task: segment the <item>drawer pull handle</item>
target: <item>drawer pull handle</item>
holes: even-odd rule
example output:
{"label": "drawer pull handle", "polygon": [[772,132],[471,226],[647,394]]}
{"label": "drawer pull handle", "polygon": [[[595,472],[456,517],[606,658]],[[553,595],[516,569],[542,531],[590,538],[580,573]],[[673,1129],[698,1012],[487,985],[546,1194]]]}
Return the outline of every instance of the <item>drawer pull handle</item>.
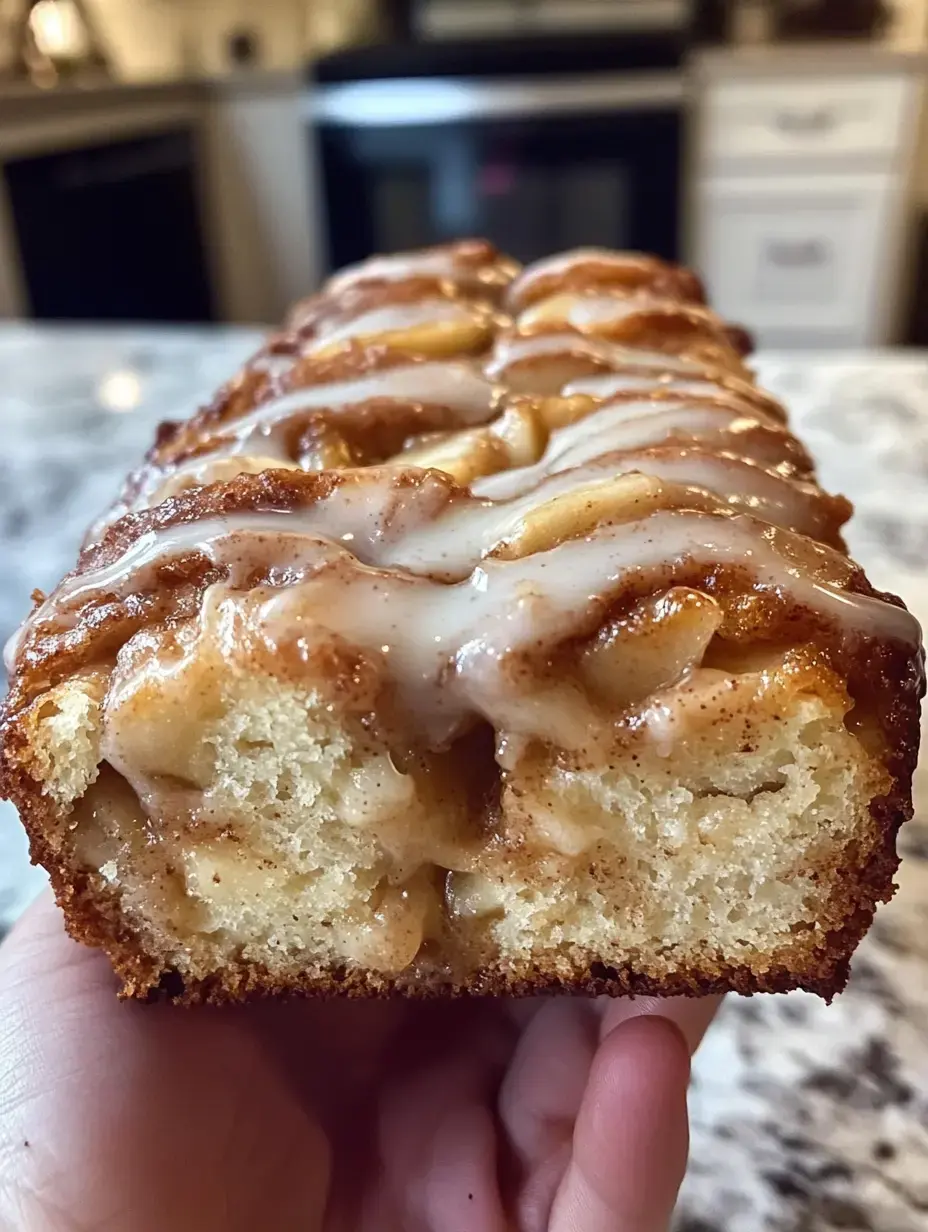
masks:
{"label": "drawer pull handle", "polygon": [[794,111],[782,111],[777,113],[774,118],[774,125],[779,131],[789,134],[802,134],[817,135],[831,131],[836,123],[836,117],[833,111],[822,108],[804,112]]}
{"label": "drawer pull handle", "polygon": [[810,268],[826,265],[828,258],[828,243],[818,238],[798,241],[784,240],[770,240],[765,246],[767,264],[783,268]]}

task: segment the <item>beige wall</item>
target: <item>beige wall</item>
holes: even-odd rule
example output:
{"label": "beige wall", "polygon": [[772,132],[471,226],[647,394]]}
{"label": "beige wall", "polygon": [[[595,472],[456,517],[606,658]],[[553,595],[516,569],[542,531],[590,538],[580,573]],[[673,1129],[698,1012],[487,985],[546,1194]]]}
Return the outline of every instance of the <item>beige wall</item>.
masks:
{"label": "beige wall", "polygon": [[372,0],[86,0],[98,17],[118,70],[129,77],[186,73],[221,74],[230,68],[225,40],[239,26],[256,31],[262,47],[262,67],[276,70],[300,67],[311,52],[325,50],[370,33],[376,7]]}
{"label": "beige wall", "polygon": [[[912,183],[913,198],[919,210],[928,210],[928,109],[923,99],[915,158],[915,165]],[[897,29],[900,34],[924,42],[928,41],[928,0],[895,0],[898,24]]]}
{"label": "beige wall", "polygon": [[172,5],[154,0],[86,0],[88,8],[96,20],[99,32],[118,74],[134,78],[177,74],[180,54],[176,13]]}
{"label": "beige wall", "polygon": [[86,0],[96,16],[118,73],[131,78],[192,73],[216,74],[230,69],[225,41],[236,28],[255,30],[261,45],[263,67],[275,69],[295,67],[306,55],[305,20],[306,0],[184,0]]}
{"label": "beige wall", "polygon": [[891,0],[895,11],[895,31],[898,35],[907,39],[925,38],[928,25],[928,0]]}

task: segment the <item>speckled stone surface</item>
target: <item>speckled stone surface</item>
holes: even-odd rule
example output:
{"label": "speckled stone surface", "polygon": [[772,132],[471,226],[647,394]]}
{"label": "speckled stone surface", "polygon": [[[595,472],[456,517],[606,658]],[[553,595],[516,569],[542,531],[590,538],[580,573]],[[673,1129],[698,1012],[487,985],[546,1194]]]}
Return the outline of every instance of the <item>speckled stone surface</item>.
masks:
{"label": "speckled stone surface", "polygon": [[[30,606],[31,591],[50,588],[74,565],[79,544],[90,521],[110,503],[126,475],[148,448],[158,421],[184,417],[210,396],[256,346],[262,336],[254,330],[135,330],[82,328],[38,329],[28,326],[0,325],[0,645],[13,632]],[[43,874],[28,864],[25,841],[13,807],[0,800],[0,936],[43,884]]]}
{"label": "speckled stone surface", "polygon": [[[695,1062],[691,1105],[693,1124],[691,1162],[677,1232],[922,1232],[928,1228],[928,756],[916,776],[916,817],[902,832],[903,859],[895,899],[882,909],[855,957],[849,989],[829,1007],[808,994],[728,999]],[[925,624],[928,615],[928,356],[908,353],[849,356],[761,356],[756,365],[764,383],[790,406],[792,422],[817,458],[823,484],[851,496],[858,510],[846,537],[875,584],[900,594]]]}
{"label": "speckled stone surface", "polygon": [[[805,994],[728,1000],[696,1060],[691,1103],[693,1124],[691,1164],[678,1215],[678,1232],[922,1232],[928,1228],[928,762],[917,783],[918,818],[905,829],[899,891],[858,951],[849,990],[830,1007]],[[123,476],[145,450],[157,420],[187,415],[255,347],[254,331],[40,331],[27,327],[1,327],[0,332],[0,576],[0,637],[7,637],[27,608],[31,589],[51,586],[72,564],[83,529],[113,496]],[[851,496],[859,507],[848,541],[876,584],[901,594],[924,621],[928,612],[928,355],[885,353],[849,355],[765,355],[757,360],[763,382],[790,405],[794,423],[819,460],[822,482]],[[41,884],[41,874],[29,869],[13,810],[0,804],[0,931],[12,921]]]}

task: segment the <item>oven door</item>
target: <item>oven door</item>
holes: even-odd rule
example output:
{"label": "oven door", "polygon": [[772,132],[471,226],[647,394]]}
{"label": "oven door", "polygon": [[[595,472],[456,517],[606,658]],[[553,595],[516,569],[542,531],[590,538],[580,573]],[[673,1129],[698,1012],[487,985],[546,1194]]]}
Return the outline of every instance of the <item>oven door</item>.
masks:
{"label": "oven door", "polygon": [[681,196],[682,85],[677,74],[660,74],[508,81],[440,80],[388,80],[324,87],[313,106],[321,158],[329,267],[333,269],[376,253],[414,248],[461,236],[484,236],[523,262],[581,244],[644,250],[673,259],[678,255]]}

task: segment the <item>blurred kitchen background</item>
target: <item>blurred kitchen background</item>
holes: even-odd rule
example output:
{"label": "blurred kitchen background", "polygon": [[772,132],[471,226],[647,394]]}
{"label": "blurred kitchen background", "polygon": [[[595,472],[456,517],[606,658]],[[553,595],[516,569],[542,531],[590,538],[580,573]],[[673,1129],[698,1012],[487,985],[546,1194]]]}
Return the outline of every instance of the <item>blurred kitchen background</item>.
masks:
{"label": "blurred kitchen background", "polygon": [[0,317],[42,320],[201,322],[272,322],[329,269],[377,251],[416,246],[463,234],[484,234],[524,261],[577,243],[648,249],[698,266],[720,311],[751,326],[761,346],[835,348],[928,342],[928,141],[922,83],[928,63],[928,0],[261,0],[1,0],[0,10]]}

